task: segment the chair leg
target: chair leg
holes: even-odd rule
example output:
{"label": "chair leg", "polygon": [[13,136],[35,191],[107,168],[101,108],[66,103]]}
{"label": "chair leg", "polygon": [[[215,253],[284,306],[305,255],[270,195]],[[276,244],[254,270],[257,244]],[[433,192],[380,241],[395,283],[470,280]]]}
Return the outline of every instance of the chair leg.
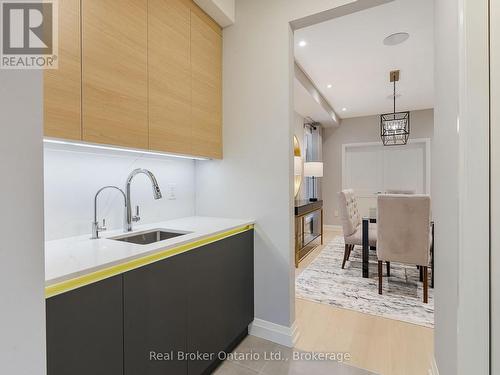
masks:
{"label": "chair leg", "polygon": [[378,276],[379,292],[378,292],[381,296],[382,294],[382,275],[383,263],[382,261],[378,261]]}
{"label": "chair leg", "polygon": [[423,301],[426,305],[428,302],[428,267],[426,266],[421,268],[423,269]]}
{"label": "chair leg", "polygon": [[346,244],[345,245],[344,257],[343,260],[342,265],[342,269],[344,269],[346,261],[348,260],[348,258],[350,251],[350,245]]}
{"label": "chair leg", "polygon": [[419,281],[422,282],[424,281],[424,273],[423,271],[424,267],[420,266],[419,267]]}
{"label": "chair leg", "polygon": [[390,277],[390,262],[386,262],[387,273],[387,277]]}
{"label": "chair leg", "polygon": [[349,245],[348,255],[347,256],[347,260],[349,260],[350,256],[351,253],[354,248],[354,245]]}

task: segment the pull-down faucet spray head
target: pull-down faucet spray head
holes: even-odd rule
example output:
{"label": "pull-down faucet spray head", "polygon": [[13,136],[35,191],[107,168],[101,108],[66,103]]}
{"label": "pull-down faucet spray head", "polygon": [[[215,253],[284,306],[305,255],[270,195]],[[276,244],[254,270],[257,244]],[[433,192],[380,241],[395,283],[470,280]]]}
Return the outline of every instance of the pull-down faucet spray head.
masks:
{"label": "pull-down faucet spray head", "polygon": [[162,195],[161,190],[155,176],[154,177],[153,173],[146,169],[138,168],[137,168],[130,173],[127,179],[126,187],[129,188],[132,180],[137,174],[144,174],[150,179],[152,186],[154,199],[158,200],[162,198]]}
{"label": "pull-down faucet spray head", "polygon": [[150,178],[152,183],[153,191],[153,195],[155,200],[158,200],[162,198],[162,195],[161,190],[157,181],[155,177],[151,172],[147,171],[148,172],[150,173]]}
{"label": "pull-down faucet spray head", "polygon": [[161,199],[162,195],[161,190],[157,181],[153,173],[146,169],[139,168],[132,171],[128,177],[126,183],[126,194],[127,210],[127,214],[125,226],[126,231],[132,231],[132,221],[139,221],[138,213],[136,218],[132,216],[131,205],[131,193],[130,189],[131,183],[134,177],[138,174],[145,174],[150,180],[152,185],[153,191],[153,196],[155,200]]}

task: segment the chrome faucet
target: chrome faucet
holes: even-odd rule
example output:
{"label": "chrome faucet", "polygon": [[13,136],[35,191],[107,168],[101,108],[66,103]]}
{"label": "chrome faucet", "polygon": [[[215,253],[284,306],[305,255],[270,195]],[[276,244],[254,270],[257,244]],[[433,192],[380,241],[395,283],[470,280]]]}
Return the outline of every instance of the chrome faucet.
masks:
{"label": "chrome faucet", "polygon": [[102,231],[106,231],[107,229],[105,223],[105,219],[103,219],[103,224],[101,227],[97,219],[97,199],[100,193],[105,190],[108,189],[115,189],[119,191],[122,195],[124,199],[125,209],[127,206],[127,200],[125,194],[122,189],[119,188],[115,186],[105,186],[97,191],[94,198],[94,220],[92,224],[92,235],[91,239],[98,239],[99,237],[99,233]]}
{"label": "chrome faucet", "polygon": [[128,232],[132,231],[132,223],[140,221],[139,210],[139,206],[136,206],[136,215],[134,216],[132,215],[131,202],[131,191],[130,187],[133,179],[137,174],[144,174],[149,177],[152,184],[153,190],[153,195],[155,200],[161,199],[162,197],[161,191],[157,181],[153,173],[146,169],[139,168],[132,171],[128,177],[126,183],[126,207],[127,211],[124,231]]}

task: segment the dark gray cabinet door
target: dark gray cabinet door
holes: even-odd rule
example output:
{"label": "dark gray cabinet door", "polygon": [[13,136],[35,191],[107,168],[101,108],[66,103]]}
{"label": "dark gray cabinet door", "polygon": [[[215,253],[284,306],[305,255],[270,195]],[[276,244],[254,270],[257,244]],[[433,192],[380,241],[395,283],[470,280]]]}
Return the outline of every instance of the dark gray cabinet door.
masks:
{"label": "dark gray cabinet door", "polygon": [[120,275],[47,299],[46,304],[47,356],[48,375],[123,375],[123,339],[122,330],[123,326],[122,293],[122,276]]}
{"label": "dark gray cabinet door", "polygon": [[178,351],[186,352],[187,314],[186,260],[184,253],[123,274],[124,282],[124,341],[125,375],[174,375],[187,373],[187,361],[175,359]]}
{"label": "dark gray cabinet door", "polygon": [[253,230],[251,230],[202,247],[187,254],[188,264],[187,284],[188,288],[188,352],[212,353],[212,360],[194,360],[188,362],[188,374],[197,375],[210,372],[217,364],[217,355],[220,351],[231,350],[247,332],[247,328],[253,319],[254,314],[253,275],[254,264],[253,249]]}

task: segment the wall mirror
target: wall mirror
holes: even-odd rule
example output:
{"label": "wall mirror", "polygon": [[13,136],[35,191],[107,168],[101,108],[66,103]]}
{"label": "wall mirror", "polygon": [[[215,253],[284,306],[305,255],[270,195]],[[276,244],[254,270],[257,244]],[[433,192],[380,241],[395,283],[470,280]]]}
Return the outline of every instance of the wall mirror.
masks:
{"label": "wall mirror", "polygon": [[298,138],[294,135],[294,197],[296,198],[299,192],[303,178],[303,164],[301,151],[300,144]]}

